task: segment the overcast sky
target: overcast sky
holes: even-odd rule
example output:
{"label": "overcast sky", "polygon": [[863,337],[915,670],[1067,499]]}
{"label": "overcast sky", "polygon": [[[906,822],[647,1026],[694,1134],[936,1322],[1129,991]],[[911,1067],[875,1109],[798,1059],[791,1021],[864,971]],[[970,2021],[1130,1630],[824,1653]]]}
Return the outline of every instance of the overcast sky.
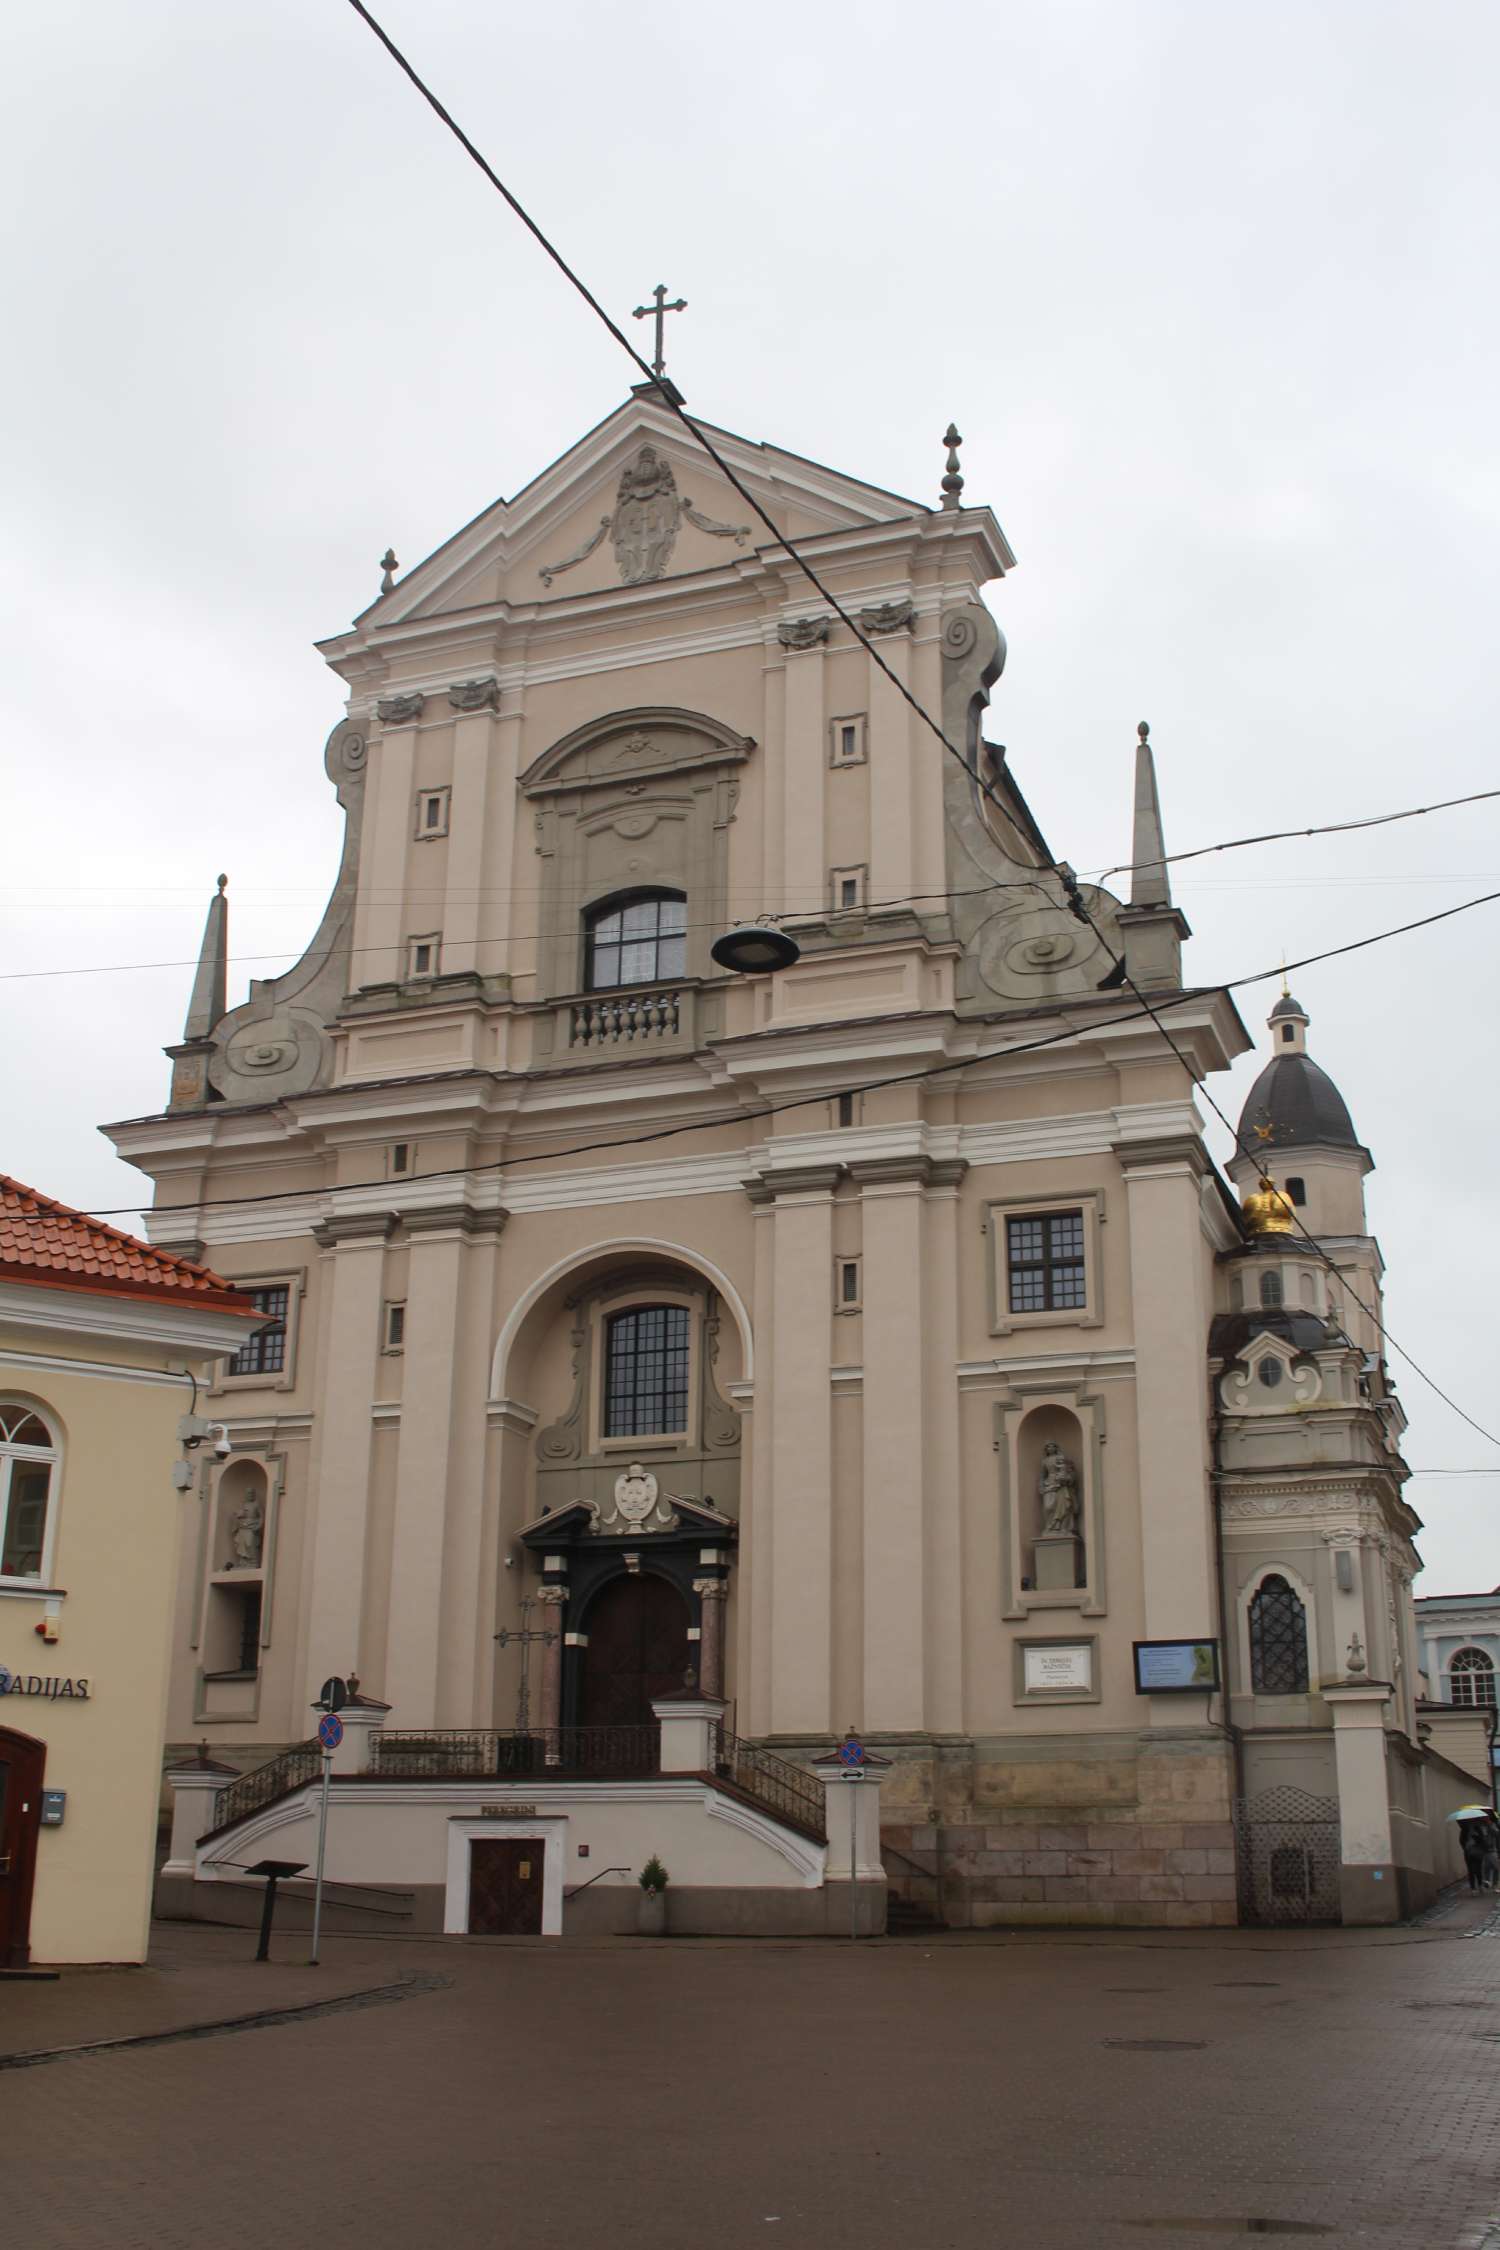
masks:
{"label": "overcast sky", "polygon": [[[1171,848],[1497,787],[1497,136],[1500,18],[1492,4],[997,0],[966,6],[481,5],[481,0],[383,0],[383,20],[618,316],[664,280],[691,308],[672,323],[671,370],[705,418],[935,502],[949,417],[963,430],[967,498],[994,506],[1020,561],[993,599],[1012,652],[990,716],[1056,852],[1086,871],[1126,857],[1134,723],[1151,720]],[[320,763],[340,693],[311,646],[369,603],[388,541],[408,567],[498,495],[513,493],[623,398],[631,370],[341,0],[48,0],[7,25],[3,595],[6,716],[3,1169],[82,1206],[125,1204],[140,1187],[94,1128],[162,1105],[190,971],[101,967],[191,958],[216,873],[231,874],[234,997],[313,929],[335,867],[340,823]],[[1377,1159],[1369,1206],[1388,1261],[1392,1332],[1476,1419],[1500,1427],[1486,1291],[1494,1268],[1497,906],[1296,977],[1311,1036]],[[1500,888],[1500,803],[1374,832],[1245,851],[1183,871],[1195,980],[1236,976]],[[1500,1583],[1500,1479],[1418,1475],[1427,1594]],[[1500,1468],[1500,1454],[1396,1361],[1416,1470]],[[1214,1088],[1235,1111],[1263,1052]],[[1274,983],[1239,999],[1261,1040]]]}

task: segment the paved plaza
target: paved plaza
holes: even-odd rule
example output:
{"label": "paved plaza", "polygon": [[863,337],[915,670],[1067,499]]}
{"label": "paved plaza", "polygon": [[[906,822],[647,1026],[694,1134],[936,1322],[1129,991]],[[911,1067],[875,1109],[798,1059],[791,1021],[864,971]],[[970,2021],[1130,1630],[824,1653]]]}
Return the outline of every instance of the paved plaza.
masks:
{"label": "paved plaza", "polygon": [[[248,1931],[160,1928],[152,1967],[0,1987],[0,2098],[8,2236],[34,2250],[457,2246],[634,2250],[986,2250],[1218,2245],[1259,2235],[1329,2243],[1500,2250],[1500,1941],[1494,1900],[1456,1899],[1414,1930],[1018,1935],[837,1943],[330,1940],[322,1969],[305,1967],[306,1939],[281,1940],[285,1959],[257,1969]],[[296,2011],[255,2026],[232,2022],[265,2010]]]}

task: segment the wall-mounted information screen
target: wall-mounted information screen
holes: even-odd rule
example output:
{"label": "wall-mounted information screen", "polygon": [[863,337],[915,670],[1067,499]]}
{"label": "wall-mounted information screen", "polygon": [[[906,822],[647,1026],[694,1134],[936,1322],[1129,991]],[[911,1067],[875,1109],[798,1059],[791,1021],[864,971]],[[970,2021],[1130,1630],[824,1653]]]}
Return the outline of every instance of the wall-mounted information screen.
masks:
{"label": "wall-mounted information screen", "polygon": [[1218,1643],[1215,1639],[1195,1640],[1137,1641],[1133,1644],[1136,1692],[1143,1694],[1208,1692],[1220,1686]]}

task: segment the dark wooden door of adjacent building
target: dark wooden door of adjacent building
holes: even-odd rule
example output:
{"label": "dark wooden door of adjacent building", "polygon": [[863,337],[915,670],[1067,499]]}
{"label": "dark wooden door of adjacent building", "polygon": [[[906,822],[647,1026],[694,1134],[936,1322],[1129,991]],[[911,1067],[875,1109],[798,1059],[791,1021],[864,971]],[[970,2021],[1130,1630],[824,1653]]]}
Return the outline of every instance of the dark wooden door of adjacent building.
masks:
{"label": "dark wooden door of adjacent building", "polygon": [[540,1935],[542,1928],[543,1867],[544,1844],[540,1838],[480,1838],[471,1841],[469,1916],[468,1926],[470,1934],[500,1935]]}
{"label": "dark wooden door of adjacent building", "polygon": [[675,1586],[662,1577],[642,1574],[621,1577],[604,1587],[586,1612],[587,1644],[583,1652],[579,1721],[583,1726],[647,1726],[653,1724],[652,1699],[681,1691],[689,1658],[687,1602]]}
{"label": "dark wooden door of adjacent building", "polygon": [[37,1843],[42,1809],[42,1789],[46,1752],[43,1742],[0,1727],[0,1968],[23,1968],[29,1962],[29,1928]]}

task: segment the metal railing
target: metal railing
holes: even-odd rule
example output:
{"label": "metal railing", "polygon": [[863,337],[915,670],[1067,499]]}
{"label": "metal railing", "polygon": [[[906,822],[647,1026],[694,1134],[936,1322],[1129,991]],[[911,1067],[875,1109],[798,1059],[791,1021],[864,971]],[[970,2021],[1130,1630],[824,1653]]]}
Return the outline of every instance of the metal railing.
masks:
{"label": "metal railing", "polygon": [[721,1723],[716,1730],[715,1771],[773,1814],[821,1842],[826,1842],[826,1803],[824,1786],[815,1776],[755,1744],[737,1738]]}
{"label": "metal railing", "polygon": [[552,1729],[399,1732],[386,1729],[372,1735],[370,1771],[379,1775],[443,1778],[608,1778],[656,1775],[660,1770],[660,1731],[655,1725],[629,1727],[590,1726]]}
{"label": "metal railing", "polygon": [[292,1747],[260,1766],[249,1770],[214,1794],[214,1826],[216,1830],[257,1811],[316,1777],[321,1769],[321,1750],[315,1739]]}
{"label": "metal railing", "polygon": [[657,988],[633,991],[597,994],[572,1004],[569,1013],[569,1044],[575,1047],[596,1048],[625,1046],[675,1038],[681,1029],[682,990]]}

